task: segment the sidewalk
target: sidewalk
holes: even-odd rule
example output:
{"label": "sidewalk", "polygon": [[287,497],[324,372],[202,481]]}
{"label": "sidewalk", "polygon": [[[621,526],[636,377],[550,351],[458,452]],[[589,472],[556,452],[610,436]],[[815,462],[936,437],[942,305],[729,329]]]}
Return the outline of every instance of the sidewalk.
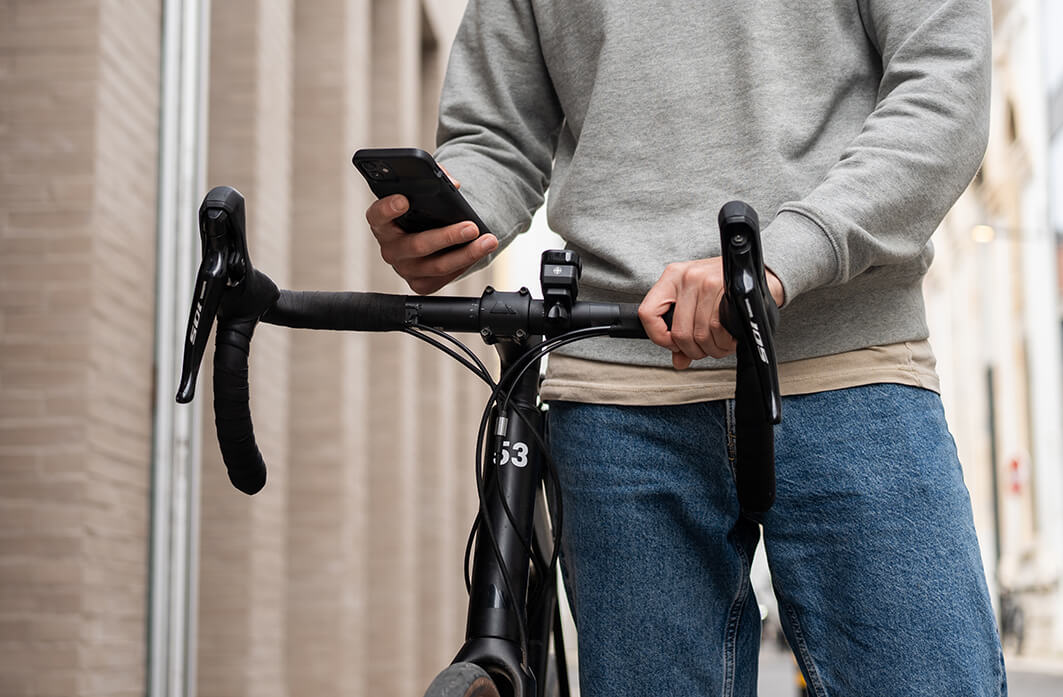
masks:
{"label": "sidewalk", "polygon": [[1063,678],[1063,658],[1046,658],[1011,656],[1005,655],[1005,664],[1008,672],[1027,673],[1034,673]]}
{"label": "sidewalk", "polygon": [[1063,674],[1048,674],[1037,672],[1026,672],[1008,667],[1008,697],[1057,697],[1063,693]]}
{"label": "sidewalk", "polygon": [[[1005,661],[1008,674],[1008,697],[1058,697],[1063,694],[1063,660],[1053,659],[1006,656]],[[788,653],[767,641],[761,648],[758,693],[762,697],[789,697],[798,695],[794,680],[794,664]]]}

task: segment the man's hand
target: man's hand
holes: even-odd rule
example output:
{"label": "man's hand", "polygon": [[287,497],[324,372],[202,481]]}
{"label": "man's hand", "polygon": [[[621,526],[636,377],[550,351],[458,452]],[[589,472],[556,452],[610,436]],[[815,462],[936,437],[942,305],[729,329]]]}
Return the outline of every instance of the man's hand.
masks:
{"label": "man's hand", "polygon": [[[404,279],[416,294],[429,294],[441,288],[459,276],[475,263],[497,248],[499,242],[492,234],[485,234],[477,240],[478,231],[476,225],[470,221],[414,233],[405,232],[395,224],[394,220],[407,211],[409,204],[405,196],[394,195],[376,201],[367,209],[366,218],[379,245],[382,258]],[[464,246],[444,253],[440,251],[455,245]]]}
{"label": "man's hand", "polygon": [[[735,340],[722,325],[719,315],[719,306],[725,292],[722,257],[670,264],[644,298],[638,313],[649,338],[655,343],[673,352],[673,366],[678,370],[686,369],[692,361],[706,357],[722,358],[735,352],[737,347]],[[783,303],[783,289],[780,281],[770,270],[766,274],[769,291],[778,306]],[[667,327],[662,316],[674,303],[674,311],[671,332]]]}

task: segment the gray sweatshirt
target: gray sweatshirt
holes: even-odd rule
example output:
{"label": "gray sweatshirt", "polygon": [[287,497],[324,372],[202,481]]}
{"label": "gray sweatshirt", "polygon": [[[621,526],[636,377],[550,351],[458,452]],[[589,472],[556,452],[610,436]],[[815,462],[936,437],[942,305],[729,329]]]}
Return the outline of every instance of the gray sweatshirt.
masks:
{"label": "gray sweatshirt", "polygon": [[[462,192],[503,245],[527,228],[549,185],[548,223],[584,261],[580,298],[638,303],[668,263],[720,255],[716,213],[730,199],[743,199],[760,213],[766,265],[781,279],[786,296],[777,337],[779,360],[786,361],[928,337],[921,285],[933,254],[929,238],[978,168],[987,140],[991,47],[990,0],[470,0],[453,48],[441,100],[438,158],[462,184]],[[595,340],[573,344],[567,353],[585,358],[643,365],[670,365],[670,353],[645,341]],[[705,359],[694,367],[719,368],[724,362]]]}

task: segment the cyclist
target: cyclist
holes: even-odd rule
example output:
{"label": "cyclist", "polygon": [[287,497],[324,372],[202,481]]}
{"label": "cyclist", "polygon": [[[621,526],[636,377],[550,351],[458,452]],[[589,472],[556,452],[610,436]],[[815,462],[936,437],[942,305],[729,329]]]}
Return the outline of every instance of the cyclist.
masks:
{"label": "cyclist", "polygon": [[[759,617],[747,574],[762,526],[784,629],[807,678],[810,695],[1000,695],[1006,692],[1001,654],[961,469],[944,420],[924,313],[921,282],[932,257],[929,237],[975,172],[986,146],[991,52],[990,0],[644,1],[470,0],[451,55],[441,102],[438,159],[464,184],[463,193],[498,237],[487,235],[456,251],[440,251],[477,233],[469,223],[407,236],[391,222],[406,209],[401,197],[380,200],[366,212],[384,258],[418,293],[430,293],[481,263],[527,227],[549,184],[548,222],[583,259],[582,298],[643,303],[639,314],[653,342],[579,342],[553,357],[543,390],[564,497],[564,569],[579,628],[582,695],[755,694]],[[785,417],[776,431],[778,500],[764,515],[745,515],[738,506],[730,463],[734,341],[720,325],[721,272],[713,225],[719,205],[736,197],[761,211],[768,281],[782,314],[777,340]],[[675,303],[671,332],[659,316]]]}

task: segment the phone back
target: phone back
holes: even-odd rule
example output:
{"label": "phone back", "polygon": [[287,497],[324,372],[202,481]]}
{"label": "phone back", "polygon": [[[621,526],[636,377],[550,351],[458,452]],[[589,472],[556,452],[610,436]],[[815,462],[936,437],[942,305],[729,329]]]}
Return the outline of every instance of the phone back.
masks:
{"label": "phone back", "polygon": [[409,201],[411,208],[395,222],[406,232],[417,232],[471,220],[477,225],[481,234],[488,232],[483,223],[429,154],[416,148],[396,148],[392,149],[362,149],[355,153],[352,161],[365,178],[374,194],[379,198],[402,193]]}

